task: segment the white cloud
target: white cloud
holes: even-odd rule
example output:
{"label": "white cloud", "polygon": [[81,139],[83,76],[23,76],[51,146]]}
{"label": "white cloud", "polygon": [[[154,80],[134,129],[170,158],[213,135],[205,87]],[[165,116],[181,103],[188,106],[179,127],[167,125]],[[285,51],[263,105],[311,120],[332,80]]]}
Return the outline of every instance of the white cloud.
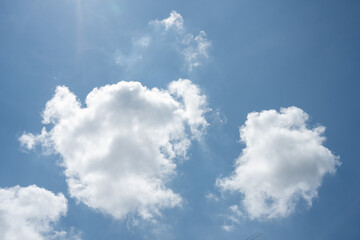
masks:
{"label": "white cloud", "polygon": [[234,226],[232,225],[223,225],[222,227],[225,231],[229,232],[233,230]]}
{"label": "white cloud", "polygon": [[173,28],[177,31],[181,31],[184,29],[183,22],[184,22],[183,18],[180,14],[175,11],[172,11],[169,17],[161,20],[154,20],[150,21],[150,24],[155,26],[158,27],[162,27],[167,31],[172,28]]}
{"label": "white cloud", "polygon": [[142,46],[140,47],[146,48],[150,45],[151,41],[151,37],[149,36],[143,36],[138,39],[133,39],[133,45]]}
{"label": "white cloud", "polygon": [[65,215],[67,211],[67,199],[60,193],[56,195],[48,190],[33,185],[28,187],[23,187],[17,186],[10,188],[0,188],[0,239],[5,240],[28,240],[63,239],[62,237],[68,234],[62,230],[60,237],[59,232],[54,230],[53,226],[60,218],[60,217]]}
{"label": "white cloud", "polygon": [[25,134],[19,139],[22,145],[30,149],[37,144],[51,146],[52,150],[62,155],[62,165],[65,169],[65,174],[71,196],[93,208],[109,214],[118,219],[125,217],[129,213],[138,213],[142,218],[147,219],[159,214],[161,209],[177,206],[181,203],[181,197],[165,186],[169,179],[175,173],[176,159],[186,158],[186,153],[192,139],[200,139],[208,123],[203,115],[207,110],[205,96],[201,95],[199,88],[188,80],[181,79],[170,83],[168,90],[150,89],[143,86],[138,82],[124,82],[93,89],[86,98],[86,106],[82,107],[76,96],[63,86],[57,87],[54,97],[47,102],[43,115],[43,123],[53,125],[50,131],[43,130],[40,135]]}
{"label": "white cloud", "polygon": [[156,28],[164,30],[164,33],[166,33],[171,29],[173,29],[176,35],[177,46],[178,50],[184,57],[185,64],[189,72],[190,72],[195,68],[202,65],[202,62],[208,58],[208,53],[211,46],[211,42],[207,39],[207,35],[204,31],[200,31],[198,35],[194,36],[193,34],[187,32],[184,26],[184,22],[183,18],[180,14],[175,11],[172,11],[169,17],[161,20],[153,20],[148,23],[156,27]]}
{"label": "white cloud", "polygon": [[200,33],[196,36],[195,37],[191,34],[189,34],[187,38],[184,42],[185,46],[185,48],[181,50],[181,52],[184,56],[185,57],[185,61],[188,67],[188,70],[191,71],[196,67],[201,66],[203,61],[208,58],[208,52],[211,45],[210,41],[207,39],[207,35],[204,31],[200,31]]}
{"label": "white cloud", "polygon": [[219,201],[219,199],[215,194],[210,192],[211,193],[207,193],[205,196],[206,199],[210,201],[217,201],[215,202]]}
{"label": "white cloud", "polygon": [[251,219],[265,220],[285,217],[293,212],[298,201],[302,198],[311,206],[312,199],[317,196],[317,190],[320,186],[324,175],[335,172],[340,162],[338,157],[333,155],[331,151],[322,145],[325,140],[323,134],[325,129],[322,125],[312,129],[307,128],[308,115],[303,110],[296,107],[282,108],[279,112],[272,110],[249,113],[245,124],[240,129],[240,139],[246,145],[235,164],[235,169],[231,176],[221,179],[217,179],[216,185],[222,190],[236,191],[243,194],[242,205]]}
{"label": "white cloud", "polygon": [[114,60],[116,64],[125,68],[126,69],[130,69],[134,67],[147,57],[148,52],[147,52],[150,47],[157,43],[164,48],[164,46],[170,46],[175,49],[176,53],[180,55],[183,59],[186,70],[190,72],[195,68],[201,66],[203,63],[209,56],[209,50],[211,46],[211,42],[208,39],[205,31],[201,31],[196,35],[188,32],[184,26],[184,21],[182,16],[175,11],[172,11],[169,17],[161,20],[153,20],[148,23],[156,29],[155,32],[153,28],[149,33],[139,37],[134,37],[132,40],[132,44],[131,49],[127,55],[122,50],[118,49],[114,52]]}
{"label": "white cloud", "polygon": [[230,231],[234,230],[235,226],[235,225],[240,224],[241,220],[245,217],[244,216],[242,212],[239,208],[238,205],[233,205],[229,207],[225,214],[221,215],[226,218],[226,222],[223,224],[222,228],[226,231],[230,232]]}

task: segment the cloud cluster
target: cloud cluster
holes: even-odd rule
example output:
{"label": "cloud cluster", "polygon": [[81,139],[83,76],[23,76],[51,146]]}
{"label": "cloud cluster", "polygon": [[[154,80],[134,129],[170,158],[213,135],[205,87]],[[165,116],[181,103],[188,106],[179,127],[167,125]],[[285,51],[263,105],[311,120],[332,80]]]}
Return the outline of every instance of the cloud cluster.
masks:
{"label": "cloud cluster", "polygon": [[17,186],[10,188],[0,188],[0,239],[5,240],[28,240],[61,239],[68,234],[65,232],[56,232],[53,227],[53,224],[57,222],[61,216],[65,215],[67,211],[67,199],[60,193],[56,195],[48,190],[33,185],[28,187],[23,187]]}
{"label": "cloud cluster", "polygon": [[240,139],[246,145],[236,162],[234,172],[228,177],[221,179],[217,179],[216,185],[222,190],[236,191],[243,194],[242,205],[251,219],[267,220],[269,219],[285,217],[292,213],[298,201],[303,198],[311,207],[312,199],[317,196],[317,191],[325,174],[336,172],[336,168],[340,163],[339,158],[323,145],[325,138],[323,134],[325,129],[322,125],[309,130],[307,123],[309,116],[303,110],[296,107],[282,108],[279,112],[272,110],[249,113],[245,123],[240,129]]}
{"label": "cloud cluster", "polygon": [[186,158],[186,153],[193,139],[200,139],[208,123],[204,117],[207,110],[205,96],[200,94],[200,89],[189,80],[182,79],[171,82],[166,90],[146,88],[138,82],[122,82],[93,89],[86,98],[86,106],[82,107],[75,95],[66,87],[58,86],[52,99],[47,102],[43,115],[43,123],[53,127],[48,131],[44,128],[41,134],[37,135],[27,133],[20,137],[20,141],[26,148],[31,149],[38,145],[44,146],[47,152],[52,151],[61,155],[70,195],[90,207],[112,215],[115,219],[121,219],[129,213],[136,213],[146,220],[160,213],[160,209],[173,207],[181,204],[181,197],[165,186],[169,179],[175,172],[176,159]]}

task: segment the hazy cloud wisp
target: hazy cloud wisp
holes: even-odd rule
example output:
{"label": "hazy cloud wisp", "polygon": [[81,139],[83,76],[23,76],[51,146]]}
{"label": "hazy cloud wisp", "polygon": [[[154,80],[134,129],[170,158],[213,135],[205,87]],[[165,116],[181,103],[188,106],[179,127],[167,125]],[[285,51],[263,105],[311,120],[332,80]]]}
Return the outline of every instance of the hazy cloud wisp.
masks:
{"label": "hazy cloud wisp", "polygon": [[184,57],[185,64],[189,73],[195,68],[202,65],[203,62],[209,57],[208,53],[212,43],[208,40],[207,35],[205,31],[200,31],[198,35],[195,36],[191,33],[187,32],[184,26],[184,22],[183,18],[180,14],[175,11],[172,11],[169,17],[161,20],[156,20],[150,21],[150,25],[152,25],[159,29],[165,33],[169,32],[169,30],[173,30],[176,36],[178,43],[178,50]]}
{"label": "hazy cloud wisp", "polygon": [[188,32],[185,27],[183,17],[175,11],[172,11],[168,17],[161,20],[153,20],[148,23],[155,28],[150,29],[149,33],[140,37],[132,39],[131,51],[127,54],[126,54],[118,48],[114,54],[115,63],[127,69],[130,69],[134,67],[150,54],[148,50],[156,42],[164,46],[168,46],[177,52],[176,53],[183,59],[185,70],[190,72],[197,67],[201,66],[209,57],[209,51],[212,43],[209,41],[205,31],[201,31],[196,35]]}

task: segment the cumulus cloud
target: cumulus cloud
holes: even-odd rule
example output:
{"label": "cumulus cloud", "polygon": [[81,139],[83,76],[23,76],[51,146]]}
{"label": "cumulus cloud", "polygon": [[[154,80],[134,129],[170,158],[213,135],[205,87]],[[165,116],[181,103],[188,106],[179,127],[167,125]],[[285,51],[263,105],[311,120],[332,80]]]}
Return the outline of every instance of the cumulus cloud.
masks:
{"label": "cumulus cloud", "polygon": [[[63,239],[69,235],[63,231],[59,232],[55,231],[53,226],[60,218],[60,217],[65,215],[67,211],[67,199],[60,193],[56,195],[48,190],[32,185],[33,186],[23,187],[17,186],[10,188],[0,188],[0,239],[5,240],[28,240]],[[75,239],[72,236],[71,239]]]}
{"label": "cumulus cloud", "polygon": [[330,150],[323,146],[325,139],[323,135],[326,127],[320,126],[311,129],[306,125],[310,116],[301,109],[296,107],[282,108],[279,113],[275,110],[248,113],[246,122],[240,129],[240,139],[246,145],[241,154],[235,163],[235,171],[228,177],[217,180],[216,184],[222,191],[226,190],[243,193],[243,199],[241,205],[251,219],[266,220],[285,217],[293,212],[298,201],[303,198],[310,207],[313,199],[317,194],[317,190],[320,186],[324,175],[336,172],[336,167],[340,164],[339,157],[335,156]]}
{"label": "cumulus cloud", "polygon": [[180,205],[182,198],[165,185],[175,173],[176,160],[186,158],[186,153],[193,139],[200,139],[208,124],[204,116],[207,109],[205,96],[201,95],[200,89],[189,80],[181,79],[169,84],[168,89],[164,90],[155,88],[149,89],[143,86],[138,82],[122,82],[93,89],[86,97],[86,106],[82,107],[75,95],[65,86],[57,87],[55,94],[51,100],[47,102],[43,115],[43,123],[53,127],[48,131],[44,128],[41,134],[35,135],[26,132],[19,140],[24,147],[31,149],[38,145],[42,145],[61,155],[70,195],[90,207],[112,215],[115,219],[121,219],[129,213],[136,213],[146,220],[160,213],[161,209],[174,207]]}

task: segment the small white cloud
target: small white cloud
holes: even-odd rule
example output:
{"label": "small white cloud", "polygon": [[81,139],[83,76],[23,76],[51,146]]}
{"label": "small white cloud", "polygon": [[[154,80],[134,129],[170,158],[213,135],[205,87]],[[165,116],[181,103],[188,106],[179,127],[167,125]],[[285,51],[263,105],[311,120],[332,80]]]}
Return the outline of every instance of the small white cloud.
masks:
{"label": "small white cloud", "polygon": [[141,60],[147,57],[147,51],[151,44],[157,44],[161,46],[171,46],[183,59],[186,70],[190,72],[195,68],[202,65],[205,60],[209,58],[209,50],[211,46],[211,43],[208,39],[205,31],[201,31],[196,35],[190,33],[185,29],[183,17],[175,11],[172,11],[169,17],[161,20],[153,20],[148,23],[154,27],[149,33],[139,37],[134,37],[132,40],[132,45],[128,54],[124,54],[124,51],[117,49],[114,53],[113,57],[116,64],[129,69],[134,67],[141,62]]}
{"label": "small white cloud", "polygon": [[[59,232],[55,231],[53,225],[59,221],[60,217],[65,215],[67,211],[67,199],[60,193],[56,195],[48,190],[33,185],[28,187],[23,187],[17,186],[10,188],[0,188],[0,239],[5,240],[29,240],[64,239],[59,234]],[[66,232],[62,231],[62,236],[70,236]]]}
{"label": "small white cloud", "polygon": [[185,158],[192,139],[200,139],[208,123],[204,117],[207,110],[205,96],[200,94],[200,89],[189,80],[182,79],[170,83],[168,90],[150,89],[143,86],[138,82],[124,82],[93,89],[86,98],[86,106],[82,107],[76,96],[65,87],[58,87],[53,98],[47,102],[43,115],[43,124],[52,124],[50,131],[43,130],[40,135],[24,134],[19,141],[30,150],[37,144],[45,145],[61,155],[70,195],[90,207],[112,215],[116,219],[124,218],[128,213],[136,213],[145,219],[150,219],[155,215],[159,215],[161,209],[178,206],[181,202],[181,197],[165,186],[175,172],[176,164],[176,159]]}
{"label": "small white cloud", "polygon": [[40,138],[42,137],[38,136],[34,136],[33,134],[29,133],[27,134],[23,134],[19,139],[21,146],[23,146],[27,148],[27,149],[31,149],[35,147],[35,145],[39,142],[41,142]]}
{"label": "small white cloud", "polygon": [[205,198],[210,201],[217,201],[215,202],[219,201],[218,195],[217,197],[214,193],[209,193],[205,195]]}
{"label": "small white cloud", "polygon": [[148,23],[157,27],[163,27],[165,31],[167,31],[172,28],[173,28],[178,31],[182,31],[184,29],[183,22],[184,22],[183,18],[180,14],[175,11],[172,11],[169,17],[161,20],[153,20]]}
{"label": "small white cloud", "polygon": [[133,45],[141,46],[142,48],[146,48],[150,45],[151,41],[151,37],[149,36],[143,36],[138,39],[133,39]]}
{"label": "small white cloud", "polygon": [[178,50],[184,57],[185,65],[188,71],[190,72],[195,68],[202,65],[202,64],[209,56],[209,50],[211,46],[211,42],[208,40],[207,35],[204,31],[200,31],[198,35],[194,36],[193,34],[187,32],[184,26],[184,21],[181,15],[175,11],[172,11],[169,17],[162,20],[154,20],[149,22],[149,24],[154,26],[159,29],[163,29],[164,33],[168,33],[169,29],[174,29],[176,36],[177,46]]}
{"label": "small white cloud", "polygon": [[24,133],[19,139],[21,146],[24,147],[29,150],[29,149],[33,149],[37,146],[40,145],[42,149],[42,152],[47,155],[54,153],[50,139],[51,136],[50,136],[45,127],[43,127],[41,133],[42,134],[34,135],[30,133]]}
{"label": "small white cloud", "polygon": [[234,225],[224,225],[222,226],[223,230],[224,230],[228,232],[232,231],[234,229]]}
{"label": "small white cloud", "polygon": [[51,240],[80,240],[82,239],[81,234],[82,236],[82,232],[74,229],[75,228],[70,228],[70,230],[66,232],[67,231],[55,231],[53,235],[49,236]]}
{"label": "small white cloud", "polygon": [[307,127],[308,116],[303,110],[296,107],[282,108],[279,112],[272,110],[249,113],[245,124],[240,129],[240,138],[246,145],[235,164],[235,169],[231,176],[221,179],[217,179],[216,185],[222,190],[236,191],[243,194],[242,206],[251,219],[265,220],[277,218],[286,217],[294,211],[297,202],[303,197],[311,207],[312,199],[317,196],[317,190],[320,186],[324,175],[336,172],[336,166],[340,165],[339,158],[332,154],[330,150],[323,146],[325,139],[323,135],[325,128],[321,126],[311,129]]}
{"label": "small white cloud", "polygon": [[243,213],[242,212],[239,208],[238,205],[231,205],[225,213],[220,216],[222,216],[226,218],[224,225],[221,227],[225,230],[229,232],[233,230],[234,230],[235,226],[241,223],[241,221],[244,217]]}
{"label": "small white cloud", "polygon": [[208,58],[208,52],[211,45],[210,41],[207,39],[207,35],[204,31],[200,31],[200,33],[195,37],[192,35],[188,35],[186,39],[186,41],[184,41],[186,47],[180,51],[185,56],[185,61],[188,67],[188,70],[191,71],[196,67],[200,66],[204,60]]}
{"label": "small white cloud", "polygon": [[243,214],[239,209],[238,205],[234,205],[230,206],[230,209],[234,216],[238,217],[242,217],[243,215]]}

